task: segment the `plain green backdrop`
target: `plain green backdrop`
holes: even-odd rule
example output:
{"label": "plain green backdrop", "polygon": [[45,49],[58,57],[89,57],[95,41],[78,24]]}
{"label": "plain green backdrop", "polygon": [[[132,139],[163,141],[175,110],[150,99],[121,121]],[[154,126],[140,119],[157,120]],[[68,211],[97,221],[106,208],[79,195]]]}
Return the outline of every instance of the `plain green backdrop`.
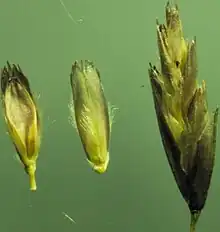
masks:
{"label": "plain green backdrop", "polygon": [[[138,0],[134,1],[120,0],[63,0],[76,22],[72,22],[59,0],[0,0],[0,67],[4,66],[7,60],[19,64],[29,79],[32,90],[36,96],[40,95],[38,102],[42,117],[43,127],[42,146],[39,156],[37,174],[37,192],[30,193],[28,178],[15,156],[15,150],[7,134],[3,116],[0,120],[0,231],[5,232],[145,232],[186,232],[189,227],[189,216],[187,207],[178,190],[167,161],[161,142],[154,110],[150,85],[148,77],[148,61],[159,64],[156,40],[155,18],[159,18],[160,22],[164,22],[164,9],[166,0]],[[101,175],[94,173],[88,164],[77,133],[70,123],[68,105],[71,94],[69,76],[72,63],[77,59],[92,59],[100,70],[102,80],[108,100],[119,108],[116,115],[112,133],[109,168],[105,174]],[[199,78],[207,81],[209,105],[211,111],[220,102],[219,83],[220,85],[219,55],[220,51],[219,2],[214,0],[206,1],[188,1],[178,0],[184,27],[185,36],[191,39],[196,34],[198,46]],[[220,199],[220,164],[219,152],[220,136],[217,140],[216,163],[211,186],[205,209],[200,218],[197,228],[198,232],[218,231],[220,227],[219,217]],[[63,211],[77,222],[73,223],[64,216]]]}

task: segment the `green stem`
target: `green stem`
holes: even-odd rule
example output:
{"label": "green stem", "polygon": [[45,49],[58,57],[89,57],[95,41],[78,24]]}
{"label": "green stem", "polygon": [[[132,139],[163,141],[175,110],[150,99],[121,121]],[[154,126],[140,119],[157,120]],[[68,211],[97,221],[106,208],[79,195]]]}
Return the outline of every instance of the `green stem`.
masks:
{"label": "green stem", "polygon": [[196,225],[200,215],[200,211],[195,211],[193,212],[192,210],[191,215],[190,228],[190,232],[195,232],[196,230]]}
{"label": "green stem", "polygon": [[35,173],[29,173],[30,188],[31,191],[36,191],[37,188],[36,183]]}
{"label": "green stem", "polygon": [[27,172],[29,176],[30,190],[32,191],[36,191],[37,187],[36,182],[35,171],[36,173],[36,163],[34,162],[30,164],[29,165],[27,168]]}

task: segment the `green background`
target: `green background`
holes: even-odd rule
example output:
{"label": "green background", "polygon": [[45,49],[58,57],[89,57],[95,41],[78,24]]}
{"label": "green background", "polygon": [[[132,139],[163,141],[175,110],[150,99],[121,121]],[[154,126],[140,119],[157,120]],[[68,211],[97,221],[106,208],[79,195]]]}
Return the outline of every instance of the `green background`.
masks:
{"label": "green background", "polygon": [[[3,116],[0,121],[0,227],[1,232],[75,232],[144,232],[148,231],[159,232],[183,232],[188,231],[189,218],[188,209],[180,194],[172,175],[162,146],[157,125],[148,75],[148,61],[159,64],[156,44],[155,19],[159,18],[160,22],[164,22],[164,8],[166,1],[140,0],[133,1],[121,0],[63,0],[77,23],[72,22],[59,1],[39,0],[0,0],[0,67],[4,66],[7,60],[19,64],[30,81],[31,87],[36,96],[40,95],[38,102],[42,116],[43,124],[42,146],[39,156],[37,174],[38,192],[30,193],[28,178],[15,156],[15,151],[7,134]],[[112,134],[109,168],[105,174],[99,175],[93,172],[87,162],[78,135],[69,122],[68,103],[71,95],[69,77],[71,65],[77,59],[92,59],[100,71],[107,98],[118,107]],[[220,81],[219,58],[220,45],[219,20],[219,1],[182,1],[178,2],[184,26],[185,36],[190,39],[196,34],[198,45],[199,79],[205,79],[207,83],[209,104],[210,110],[220,103],[219,86]],[[207,202],[198,224],[197,231],[202,232],[218,231],[220,229],[219,214],[220,179],[219,152],[220,137],[218,137],[216,164]],[[61,212],[66,213],[75,220],[76,224],[67,219]]]}

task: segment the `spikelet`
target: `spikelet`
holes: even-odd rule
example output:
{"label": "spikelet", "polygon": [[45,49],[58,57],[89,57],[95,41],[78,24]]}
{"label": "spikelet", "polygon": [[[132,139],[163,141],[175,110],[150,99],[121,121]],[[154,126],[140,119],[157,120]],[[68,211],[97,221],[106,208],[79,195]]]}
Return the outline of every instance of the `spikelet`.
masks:
{"label": "spikelet", "polygon": [[86,61],[75,62],[72,67],[70,78],[72,93],[72,102],[70,105],[71,113],[73,120],[74,127],[78,129],[77,130],[79,135],[89,163],[96,172],[101,174],[105,172],[108,166],[109,160],[109,146],[111,133],[112,123],[114,115],[114,112],[116,108],[107,103],[101,81],[99,72],[91,61],[85,60]]}
{"label": "spikelet", "polygon": [[36,163],[38,156],[40,145],[40,122],[39,117],[38,110],[33,97],[29,84],[28,80],[23,73],[20,67],[15,65],[11,66],[8,62],[7,65],[2,69],[1,76],[1,93],[2,102],[4,113],[5,120],[7,125],[8,131],[16,150],[19,157],[24,166],[24,168],[30,179],[30,190],[36,190],[37,186],[36,185],[35,175],[36,169]]}
{"label": "spikelet", "polygon": [[183,37],[182,24],[179,15],[178,6],[172,7],[168,3],[166,7],[166,25],[157,23],[157,31],[158,45],[160,56],[161,68],[159,72],[156,67],[150,64],[149,73],[159,128],[166,154],[177,184],[182,194],[188,205],[191,215],[191,221],[190,230],[195,232],[195,226],[201,211],[204,207],[210,185],[214,163],[215,153],[217,124],[218,108],[212,114],[208,112],[205,81],[202,82],[202,86],[197,84],[197,69],[196,40],[187,42]]}

